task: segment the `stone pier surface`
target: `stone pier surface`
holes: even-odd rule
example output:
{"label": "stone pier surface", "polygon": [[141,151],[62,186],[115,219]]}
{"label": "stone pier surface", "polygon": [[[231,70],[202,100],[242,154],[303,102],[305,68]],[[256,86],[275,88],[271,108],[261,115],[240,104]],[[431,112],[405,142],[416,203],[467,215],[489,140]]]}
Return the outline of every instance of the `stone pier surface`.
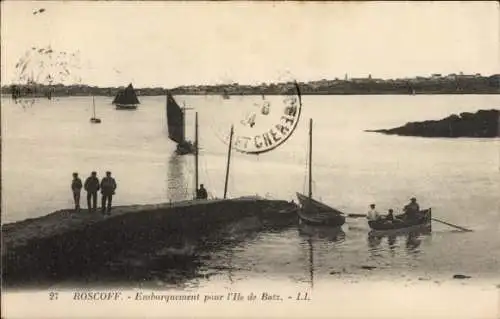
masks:
{"label": "stone pier surface", "polygon": [[180,202],[145,205],[119,206],[112,209],[111,216],[103,216],[99,211],[92,213],[86,211],[60,210],[45,216],[2,225],[2,276],[4,285],[11,287],[30,285],[44,286],[100,268],[113,258],[130,250],[140,251],[146,254],[160,248],[177,248],[185,246],[188,241],[194,247],[205,245],[209,238],[217,238],[217,234],[233,223],[250,218],[258,221],[259,227],[289,227],[296,223],[296,205],[287,201],[256,198],[237,198],[225,200],[193,200]]}

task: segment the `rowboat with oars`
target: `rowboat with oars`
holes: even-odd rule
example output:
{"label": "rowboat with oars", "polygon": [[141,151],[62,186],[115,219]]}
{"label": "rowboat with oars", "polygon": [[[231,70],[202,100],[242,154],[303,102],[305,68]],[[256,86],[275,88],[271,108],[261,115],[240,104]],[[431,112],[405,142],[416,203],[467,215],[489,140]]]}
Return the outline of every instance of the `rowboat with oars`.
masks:
{"label": "rowboat with oars", "polygon": [[371,230],[369,234],[375,235],[394,234],[418,231],[427,232],[432,231],[432,208],[421,210],[416,214],[416,218],[412,219],[402,218],[398,218],[398,216],[391,221],[383,218],[379,220],[375,221],[369,221],[368,223]]}

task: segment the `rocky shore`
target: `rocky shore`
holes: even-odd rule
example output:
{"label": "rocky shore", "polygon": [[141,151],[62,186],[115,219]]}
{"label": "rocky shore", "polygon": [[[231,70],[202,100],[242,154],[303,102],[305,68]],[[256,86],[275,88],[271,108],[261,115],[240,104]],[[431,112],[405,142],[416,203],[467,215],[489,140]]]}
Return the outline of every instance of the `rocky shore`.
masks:
{"label": "rocky shore", "polygon": [[[151,205],[123,206],[114,208],[112,216],[103,216],[99,213],[90,213],[86,210],[75,212],[71,210],[60,210],[45,216],[3,225],[2,266],[2,276],[4,287],[10,288],[23,287],[48,287],[55,283],[73,279],[80,280],[99,274],[100,269],[109,268],[117,257],[133,252],[158,257],[158,252],[162,250],[161,269],[179,269],[179,263],[186,263],[186,269],[195,262],[196,250],[212,245],[212,250],[223,244],[219,237],[230,228],[236,232],[235,223],[249,218],[253,220],[252,230],[277,227],[289,227],[296,223],[296,205],[285,201],[243,198],[227,200],[203,200]],[[117,274],[119,278],[134,276],[133,272]],[[174,257],[180,251],[184,251],[183,258]],[[98,282],[105,282],[107,278],[97,278]]]}
{"label": "rocky shore", "polygon": [[435,137],[456,138],[460,137],[483,138],[494,138],[500,136],[500,129],[499,125],[500,119],[500,111],[495,109],[488,110],[480,110],[475,113],[463,112],[458,115],[454,114],[440,120],[434,120],[419,122],[411,122],[399,127],[389,129],[367,130],[365,132],[374,132],[392,135],[428,137]]}

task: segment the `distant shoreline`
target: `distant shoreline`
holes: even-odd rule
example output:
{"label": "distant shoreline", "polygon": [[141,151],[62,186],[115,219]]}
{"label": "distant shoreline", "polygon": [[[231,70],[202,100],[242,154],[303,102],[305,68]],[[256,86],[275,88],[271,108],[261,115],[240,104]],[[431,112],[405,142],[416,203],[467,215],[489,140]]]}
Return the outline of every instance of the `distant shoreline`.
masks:
{"label": "distant shoreline", "polygon": [[[367,78],[338,80],[324,80],[297,83],[300,90],[301,95],[423,95],[500,94],[500,74],[488,76],[474,75],[458,75],[452,74],[447,76],[435,75],[428,77],[418,77],[410,79],[391,79],[387,80]],[[136,94],[140,96],[165,96],[168,90],[172,95],[220,95],[233,96],[256,95],[282,95],[293,94],[296,90],[295,83],[291,82],[285,83],[263,83],[259,85],[242,85],[237,83],[220,85],[197,85],[181,86],[170,89],[159,87],[135,88]],[[67,85],[59,84],[51,85],[34,83],[29,85],[21,84],[2,85],[2,94],[11,94],[17,90],[19,97],[40,97],[87,96],[91,95],[98,96],[114,96],[125,87],[101,87],[86,85]]]}
{"label": "distant shoreline", "polygon": [[[390,96],[409,95],[402,93],[375,93],[370,93],[302,93],[301,96],[380,96],[385,95]],[[443,95],[500,95],[500,92],[493,92],[483,93],[471,92],[469,93],[426,93],[414,94],[420,96]],[[54,98],[86,97],[104,97],[113,98],[113,95],[93,94],[85,94],[59,95],[55,94],[51,96]],[[176,93],[175,96],[216,96],[221,95],[216,93],[201,94],[187,93]],[[19,99],[40,98],[48,98],[42,94],[38,94],[37,95],[27,96],[23,96]],[[138,97],[159,97],[167,95],[165,94],[157,94],[139,95],[138,93]],[[229,95],[230,97],[243,96],[261,96],[261,94],[237,94]],[[11,95],[8,93],[2,93],[0,98],[11,98]],[[267,96],[283,96],[288,94],[264,94]]]}

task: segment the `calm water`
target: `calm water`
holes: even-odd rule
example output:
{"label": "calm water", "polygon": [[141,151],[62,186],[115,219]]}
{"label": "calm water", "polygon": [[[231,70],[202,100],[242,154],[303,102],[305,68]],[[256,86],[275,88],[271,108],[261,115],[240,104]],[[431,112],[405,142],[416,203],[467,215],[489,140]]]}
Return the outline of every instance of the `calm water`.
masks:
{"label": "calm water", "polygon": [[[282,232],[263,232],[243,235],[242,225],[234,225],[229,235],[235,242],[214,252],[206,252],[202,263],[196,269],[198,276],[186,280],[188,285],[208,286],[212,281],[223,282],[245,281],[251,278],[272,279],[299,282],[340,277],[344,280],[375,279],[390,277],[415,280],[438,280],[450,278],[454,273],[464,273],[478,280],[499,279],[500,259],[499,140],[456,139],[452,140],[387,136],[363,132],[363,130],[398,126],[409,121],[443,118],[452,113],[500,107],[500,96],[307,96],[303,98],[303,114],[297,130],[285,145],[270,153],[254,156],[233,153],[228,196],[256,194],[273,198],[294,199],[295,191],[305,191],[308,118],[314,118],[314,149],[313,158],[314,196],[345,212],[364,213],[370,203],[375,202],[382,212],[390,208],[399,210],[411,196],[417,196],[422,207],[433,207],[434,217],[476,230],[471,233],[458,233],[446,226],[435,223],[433,235],[375,239],[367,238],[368,228],[364,219],[348,219],[343,234],[334,239],[331,233],[321,237],[315,230],[304,233],[295,228]],[[91,96],[38,101],[30,107],[23,108],[6,98],[2,99],[3,221],[8,222],[44,215],[58,209],[73,206],[69,188],[72,172],[77,170],[84,179],[93,169],[101,176],[110,169],[118,182],[116,205],[159,202],[189,198],[193,188],[193,157],[174,157],[175,146],[166,136],[165,97],[143,97],[137,111],[116,111],[108,97],[96,97],[97,114],[102,120],[101,124],[90,124],[92,101]],[[218,97],[180,96],[175,99],[199,111],[201,152],[200,165],[200,182],[205,184],[213,197],[222,197],[226,160],[226,148],[220,132],[227,132],[244,107],[261,97],[234,97],[227,101]],[[165,273],[159,270],[148,276],[153,285],[163,286],[168,284]],[[187,135],[192,137],[194,113],[187,111]],[[378,267],[373,270],[361,269],[362,265]]]}

